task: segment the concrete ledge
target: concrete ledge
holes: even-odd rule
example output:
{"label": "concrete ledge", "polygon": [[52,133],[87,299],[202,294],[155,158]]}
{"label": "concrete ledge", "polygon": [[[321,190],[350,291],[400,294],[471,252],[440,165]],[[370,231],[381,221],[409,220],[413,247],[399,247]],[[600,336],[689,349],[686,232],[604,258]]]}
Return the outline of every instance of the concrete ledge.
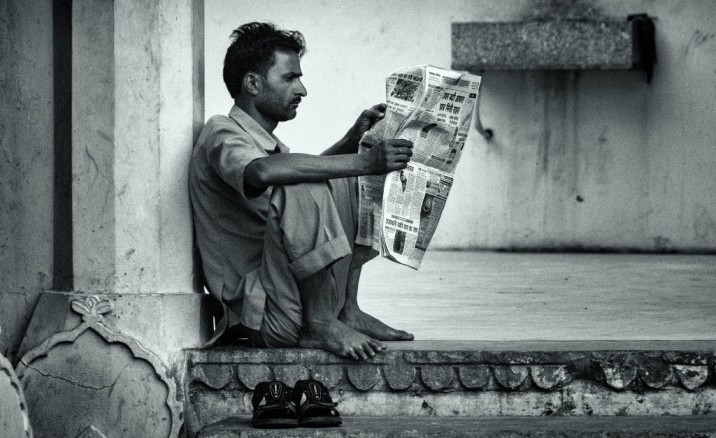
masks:
{"label": "concrete ledge", "polygon": [[233,416],[250,415],[252,411],[250,400],[253,388],[261,381],[279,379],[292,386],[296,380],[311,377],[324,381],[344,416],[431,416],[454,417],[495,416],[591,416],[716,415],[715,341],[670,342],[461,342],[417,341],[391,344],[389,351],[365,363],[356,363],[319,350],[289,349],[271,350],[246,347],[229,347],[187,351],[186,406],[185,411],[190,430],[196,431],[205,426]]}
{"label": "concrete ledge", "polygon": [[344,418],[344,425],[338,428],[312,429],[299,428],[276,431],[253,429],[250,424],[250,417],[241,417],[223,421],[205,428],[197,436],[203,438],[246,437],[309,437],[314,436],[327,437],[343,437],[358,436],[367,438],[390,437],[504,437],[562,437],[569,436],[592,437],[683,437],[710,436],[716,432],[716,418],[686,418],[652,417],[631,418],[627,417],[609,418],[598,417],[582,418],[557,417],[523,418],[510,417],[496,418],[448,418],[382,417],[358,417]]}
{"label": "concrete ledge", "polygon": [[570,70],[593,69],[631,69],[636,61],[633,41],[632,24],[625,20],[540,20],[521,22],[486,22],[452,23],[452,69],[476,71],[491,69],[496,70]]}

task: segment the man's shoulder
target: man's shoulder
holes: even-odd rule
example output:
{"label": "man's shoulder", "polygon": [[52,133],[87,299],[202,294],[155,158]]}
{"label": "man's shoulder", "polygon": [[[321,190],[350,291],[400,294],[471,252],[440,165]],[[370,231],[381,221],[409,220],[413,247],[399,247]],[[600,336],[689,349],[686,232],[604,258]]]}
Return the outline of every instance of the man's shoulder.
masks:
{"label": "man's shoulder", "polygon": [[244,143],[252,141],[250,135],[237,124],[231,117],[224,115],[214,115],[207,120],[203,128],[200,136],[197,142],[197,146],[204,146],[206,147],[217,146],[227,141]]}
{"label": "man's shoulder", "polygon": [[204,129],[229,129],[239,131],[243,131],[240,127],[231,117],[224,115],[212,115],[207,121],[205,125]]}

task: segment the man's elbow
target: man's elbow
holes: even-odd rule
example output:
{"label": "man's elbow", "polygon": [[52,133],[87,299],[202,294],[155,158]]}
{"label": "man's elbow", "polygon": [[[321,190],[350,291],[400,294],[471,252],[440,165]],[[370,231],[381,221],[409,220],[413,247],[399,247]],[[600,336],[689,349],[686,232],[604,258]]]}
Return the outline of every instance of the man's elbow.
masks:
{"label": "man's elbow", "polygon": [[267,167],[260,158],[254,160],[248,164],[244,172],[244,179],[247,184],[257,189],[264,189],[270,185],[270,179]]}

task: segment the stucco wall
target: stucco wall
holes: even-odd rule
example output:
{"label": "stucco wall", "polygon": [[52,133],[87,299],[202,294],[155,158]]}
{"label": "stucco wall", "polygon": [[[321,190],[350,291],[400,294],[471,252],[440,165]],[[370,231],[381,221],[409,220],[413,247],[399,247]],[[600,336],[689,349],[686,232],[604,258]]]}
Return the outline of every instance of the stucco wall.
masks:
{"label": "stucco wall", "polygon": [[53,147],[52,2],[35,2],[31,8],[21,1],[2,1],[0,5],[0,93],[2,103],[0,107],[0,329],[0,353],[12,357],[25,330],[40,291],[51,288],[53,279]]}
{"label": "stucco wall", "polygon": [[[626,19],[627,14],[644,12],[655,17],[658,59],[652,84],[646,85],[643,73],[634,71],[536,72],[484,72],[481,111],[484,126],[494,129],[495,138],[488,143],[473,131],[460,164],[455,185],[432,246],[436,248],[615,249],[716,251],[716,143],[713,126],[716,116],[716,41],[713,24],[716,14],[714,1],[590,1],[602,15]],[[295,120],[280,126],[276,133],[296,151],[317,153],[341,136],[361,109],[384,99],[384,77],[395,68],[420,64],[451,66],[450,24],[455,21],[484,21],[519,20],[534,13],[535,2],[521,1],[330,1],[277,1],[245,0],[231,2],[208,0],[206,4],[206,116],[227,112],[232,103],[221,81],[221,66],[231,30],[246,21],[269,20],[285,28],[302,30],[308,41],[308,52],[302,63],[308,93]]]}

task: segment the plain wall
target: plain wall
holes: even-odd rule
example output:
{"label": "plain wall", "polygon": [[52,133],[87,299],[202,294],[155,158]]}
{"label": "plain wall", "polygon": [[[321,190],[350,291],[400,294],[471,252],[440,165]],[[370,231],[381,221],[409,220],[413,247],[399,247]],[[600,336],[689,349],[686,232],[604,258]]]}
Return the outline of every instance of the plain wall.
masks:
{"label": "plain wall", "polygon": [[[496,136],[488,143],[473,130],[468,140],[448,203],[431,247],[435,248],[544,249],[580,249],[716,251],[716,143],[713,126],[716,116],[716,42],[713,24],[716,20],[716,1],[588,1],[598,13],[618,19],[644,12],[655,18],[658,61],[651,84],[646,84],[643,71],[522,72],[484,71],[480,113],[484,125],[494,130]],[[206,1],[206,116],[227,113],[232,103],[221,78],[223,58],[232,29],[245,22],[265,19],[285,28],[303,31],[309,48],[301,64],[308,93],[294,121],[280,125],[275,133],[295,151],[317,153],[341,137],[361,110],[384,100],[384,77],[399,67],[423,64],[451,66],[451,23],[471,21],[517,21],[533,15],[536,2],[520,1],[307,1]]]}

